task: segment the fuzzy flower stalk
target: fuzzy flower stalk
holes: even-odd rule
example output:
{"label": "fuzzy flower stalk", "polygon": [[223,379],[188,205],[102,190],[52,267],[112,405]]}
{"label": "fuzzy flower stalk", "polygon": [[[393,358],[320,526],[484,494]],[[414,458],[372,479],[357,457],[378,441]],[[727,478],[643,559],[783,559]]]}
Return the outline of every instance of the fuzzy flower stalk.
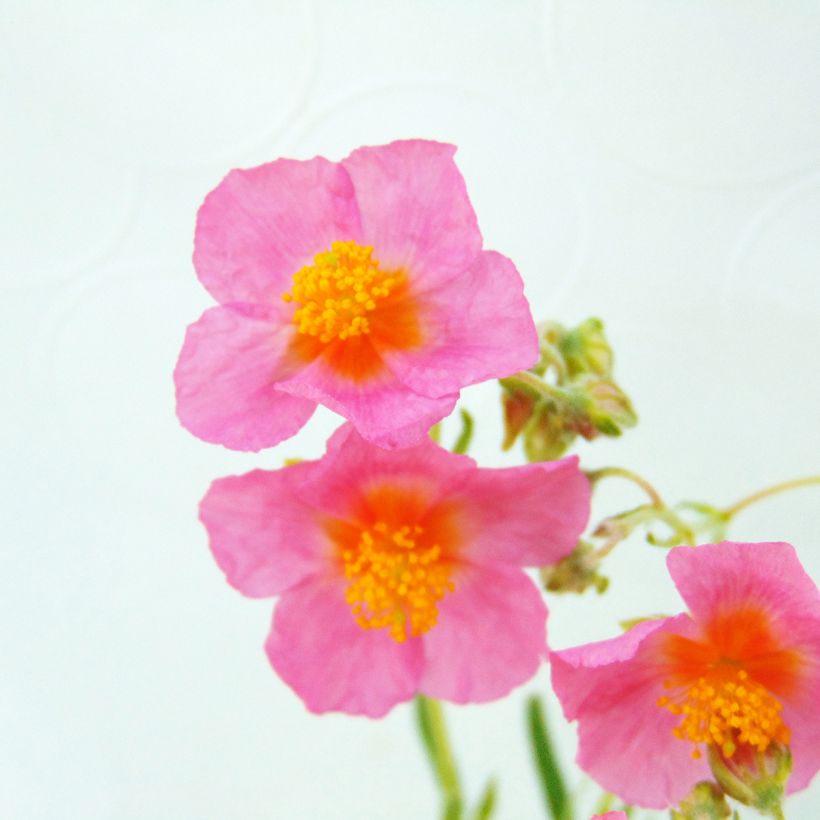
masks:
{"label": "fuzzy flower stalk", "polygon": [[249,597],[279,596],[266,649],[271,665],[313,712],[340,711],[377,717],[417,694],[462,703],[497,699],[532,676],[546,655],[546,608],[536,586],[521,569],[558,561],[571,551],[589,516],[589,486],[574,457],[551,463],[500,469],[480,469],[471,458],[450,453],[427,439],[415,447],[391,452],[369,444],[347,423],[332,436],[324,458],[271,471],[260,470],[215,481],[201,503],[200,517],[208,531],[212,553],[232,585]]}
{"label": "fuzzy flower stalk", "polygon": [[678,547],[670,551],[667,563],[671,575],[690,612],[640,623],[618,638],[551,653],[552,681],[568,719],[579,721],[579,765],[605,788],[629,803],[656,809],[679,804],[698,782],[714,778],[728,795],[778,818],[783,794],[805,789],[820,766],[820,594],[788,543],[724,543],[694,547]]}

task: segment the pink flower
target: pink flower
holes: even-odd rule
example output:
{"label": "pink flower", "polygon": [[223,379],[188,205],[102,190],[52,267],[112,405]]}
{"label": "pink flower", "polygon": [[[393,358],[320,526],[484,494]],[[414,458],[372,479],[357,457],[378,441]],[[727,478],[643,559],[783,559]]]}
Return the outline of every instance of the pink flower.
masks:
{"label": "pink flower", "polygon": [[627,814],[623,811],[611,811],[606,813],[593,816],[590,820],[627,820]]}
{"label": "pink flower", "polygon": [[400,452],[384,450],[365,442],[349,424],[336,431],[323,458],[273,471],[260,470],[215,481],[201,503],[200,516],[208,531],[213,555],[232,585],[249,597],[280,595],[266,649],[272,666],[315,713],[335,710],[378,717],[417,693],[461,703],[493,700],[532,677],[546,652],[546,609],[538,590],[521,568],[556,562],[572,550],[588,518],[589,488],[574,459],[503,469],[480,469],[470,458],[449,453],[428,440]]}
{"label": "pink flower", "polygon": [[350,420],[364,438],[385,447],[402,447],[418,443],[432,424],[451,413],[462,387],[530,367],[538,357],[537,336],[519,275],[509,258],[482,248],[482,238],[462,178],[453,160],[455,147],[418,139],[359,149],[338,164],[319,157],[308,161],[280,160],[248,170],[233,170],[206,198],[197,217],[194,264],[201,282],[219,303],[189,327],[175,372],[178,415],[183,425],[200,438],[240,450],[256,450],[277,444],[301,429],[319,402]]}
{"label": "pink flower", "polygon": [[620,637],[551,654],[552,680],[568,720],[579,720],[579,765],[608,790],[630,803],[658,809],[681,802],[697,781],[712,779],[701,751],[706,745],[727,760],[790,745],[794,764],[787,792],[806,788],[820,764],[820,593],[800,565],[793,548],[784,543],[729,543],[671,549],[667,566],[691,613],[640,623]]}

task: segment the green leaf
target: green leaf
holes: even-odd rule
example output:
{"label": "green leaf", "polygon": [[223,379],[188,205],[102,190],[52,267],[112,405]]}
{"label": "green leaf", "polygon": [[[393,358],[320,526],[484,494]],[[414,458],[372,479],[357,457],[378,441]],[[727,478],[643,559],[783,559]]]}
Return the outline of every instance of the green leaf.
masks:
{"label": "green leaf", "polygon": [[572,820],[572,809],[567,790],[554,753],[541,701],[536,695],[527,700],[527,720],[537,772],[542,786],[547,809],[552,820]]}
{"label": "green leaf", "polygon": [[415,701],[416,716],[421,738],[442,793],[443,808],[442,813],[443,820],[461,820],[463,805],[458,774],[447,734],[442,707],[438,701],[419,695]]}
{"label": "green leaf", "polygon": [[474,813],[474,820],[489,820],[492,816],[495,806],[497,790],[495,781],[491,779],[487,784],[481,799]]}
{"label": "green leaf", "polygon": [[446,798],[445,805],[442,817],[442,820],[462,820],[462,806],[461,799],[456,796],[451,796]]}
{"label": "green leaf", "polygon": [[460,412],[462,423],[462,428],[458,438],[453,446],[452,451],[457,454],[465,454],[468,450],[473,436],[474,426],[474,421],[472,416],[466,409],[461,409]]}

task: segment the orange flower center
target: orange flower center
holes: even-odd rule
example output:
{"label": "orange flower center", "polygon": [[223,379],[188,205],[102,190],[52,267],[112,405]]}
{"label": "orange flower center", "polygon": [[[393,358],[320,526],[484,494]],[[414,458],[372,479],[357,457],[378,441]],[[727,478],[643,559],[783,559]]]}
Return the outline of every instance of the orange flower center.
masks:
{"label": "orange flower center", "polygon": [[[780,718],[782,705],[770,692],[750,678],[745,670],[728,667],[715,670],[707,677],[701,677],[678,698],[662,697],[656,702],[675,715],[682,715],[682,720],[673,731],[676,737],[697,743],[713,744],[721,749],[726,758],[732,757],[739,743],[747,744],[763,753],[773,740],[787,745],[790,733]],[[697,746],[692,755],[697,758],[700,754]]]}
{"label": "orange flower center", "polygon": [[294,275],[292,291],[282,295],[285,302],[297,302],[300,306],[292,316],[300,333],[316,337],[325,344],[337,338],[342,339],[369,334],[371,330],[368,314],[375,310],[378,303],[386,298],[401,280],[400,274],[389,275],[380,270],[378,260],[372,258],[372,247],[359,245],[353,241],[341,242],[332,242],[332,250],[316,254],[313,265],[305,266]]}
{"label": "orange flower center", "polygon": [[442,560],[442,547],[424,540],[425,530],[419,525],[405,525],[395,529],[378,520],[371,528],[362,530],[358,543],[351,549],[345,549],[342,554],[345,575],[350,581],[345,597],[359,625],[366,629],[389,628],[390,634],[397,642],[404,642],[409,634],[416,636],[428,631],[436,625],[438,615],[437,602],[455,588],[450,578],[450,566]]}
{"label": "orange flower center", "polygon": [[316,254],[312,264],[304,266],[294,274],[291,290],[281,296],[285,302],[297,305],[292,317],[298,334],[292,346],[293,353],[299,359],[309,361],[325,353],[325,360],[334,371],[361,382],[383,371],[383,365],[377,349],[407,349],[417,345],[421,339],[415,302],[408,295],[407,279],[403,271],[384,271],[373,255],[373,248],[350,241],[333,241],[331,249]]}
{"label": "orange flower center", "polygon": [[789,730],[781,718],[782,703],[780,698],[790,693],[797,684],[801,662],[796,651],[783,648],[772,632],[766,612],[752,605],[718,614],[708,623],[701,638],[694,640],[677,635],[664,636],[661,646],[661,664],[666,676],[664,685],[671,693],[658,699],[657,705],[682,718],[673,731],[676,737],[696,743],[692,756],[698,758],[701,754],[697,744],[709,744],[718,748],[726,758],[732,758],[740,744],[763,753],[772,742],[789,744]]}
{"label": "orange flower center", "polygon": [[364,629],[386,629],[397,643],[422,634],[435,627],[438,617],[438,604],[444,596],[455,589],[453,577],[460,540],[457,507],[443,503],[430,505],[429,490],[420,484],[388,484],[374,485],[353,504],[353,523],[336,519],[326,521],[326,531],[335,545],[338,565],[347,582],[345,596],[356,622]]}

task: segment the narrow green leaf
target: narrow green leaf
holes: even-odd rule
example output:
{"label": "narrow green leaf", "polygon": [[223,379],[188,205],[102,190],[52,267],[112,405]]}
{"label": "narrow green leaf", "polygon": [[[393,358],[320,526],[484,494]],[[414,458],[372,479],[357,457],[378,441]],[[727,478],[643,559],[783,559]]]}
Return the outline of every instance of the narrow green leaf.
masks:
{"label": "narrow green leaf", "polygon": [[460,798],[452,796],[446,799],[442,819],[445,820],[462,820],[462,806]]}
{"label": "narrow green leaf", "polygon": [[605,814],[612,810],[616,798],[610,793],[604,792],[592,811],[594,815]]}
{"label": "narrow green leaf", "polygon": [[466,409],[461,409],[460,412],[462,423],[462,429],[452,449],[455,454],[465,454],[468,450],[473,436],[474,426],[474,420],[471,414]]}
{"label": "narrow green leaf", "polygon": [[554,820],[571,820],[572,810],[564,780],[559,768],[552,746],[541,701],[536,695],[527,700],[527,720],[537,772],[541,783],[549,816]]}
{"label": "narrow green leaf", "polygon": [[491,779],[487,784],[481,799],[474,813],[474,820],[489,820],[492,816],[495,807],[497,790],[495,781]]}
{"label": "narrow green leaf", "polygon": [[416,716],[420,734],[426,751],[441,791],[443,804],[442,817],[446,820],[461,820],[463,805],[458,774],[447,734],[442,707],[438,701],[419,695],[415,701]]}
{"label": "narrow green leaf", "polygon": [[422,697],[418,697],[414,703],[418,727],[425,750],[433,763],[434,771],[438,777],[438,767],[434,760],[436,752],[433,738],[430,717],[427,705]]}

